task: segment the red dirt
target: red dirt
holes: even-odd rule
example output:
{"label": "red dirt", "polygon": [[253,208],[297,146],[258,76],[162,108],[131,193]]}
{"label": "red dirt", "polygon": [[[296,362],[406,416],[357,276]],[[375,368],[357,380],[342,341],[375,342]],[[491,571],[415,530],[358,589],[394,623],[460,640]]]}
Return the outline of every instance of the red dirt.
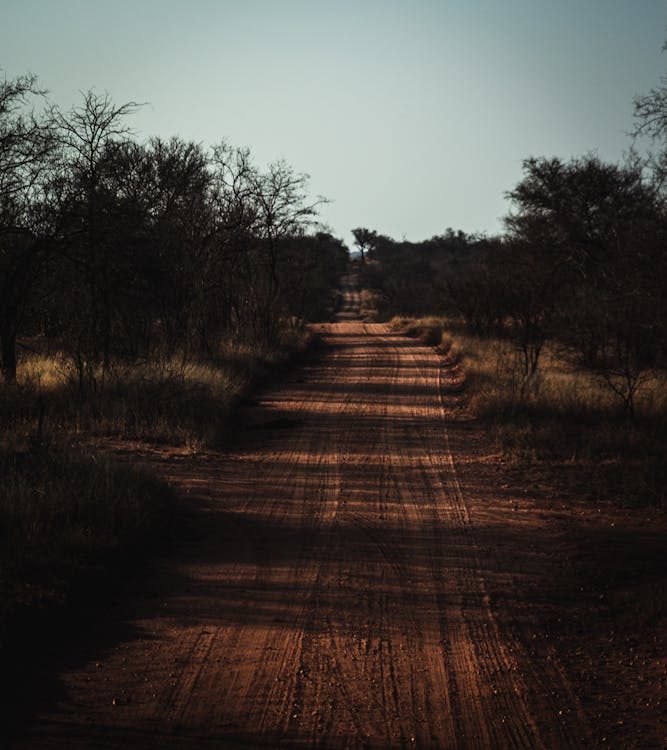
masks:
{"label": "red dirt", "polygon": [[[118,448],[174,482],[194,510],[178,553],[129,586],[129,597],[75,649],[56,680],[59,694],[41,705],[16,748],[420,747],[425,748],[533,748],[650,747],[664,731],[661,703],[644,713],[652,722],[637,745],[618,739],[638,730],[639,718],[627,716],[614,736],[620,708],[603,715],[601,692],[615,674],[594,659],[599,633],[584,630],[601,606],[592,582],[579,578],[581,540],[594,527],[593,511],[582,505],[574,535],[568,531],[573,508],[550,496],[538,477],[514,477],[489,450],[487,438],[461,410],[457,370],[434,352],[379,325],[355,321],[354,293],[348,288],[347,304],[338,323],[317,326],[323,344],[310,360],[244,414],[245,428],[230,451],[193,454],[157,448]],[[647,674],[663,675],[658,691],[664,696],[664,657],[656,643]]]}

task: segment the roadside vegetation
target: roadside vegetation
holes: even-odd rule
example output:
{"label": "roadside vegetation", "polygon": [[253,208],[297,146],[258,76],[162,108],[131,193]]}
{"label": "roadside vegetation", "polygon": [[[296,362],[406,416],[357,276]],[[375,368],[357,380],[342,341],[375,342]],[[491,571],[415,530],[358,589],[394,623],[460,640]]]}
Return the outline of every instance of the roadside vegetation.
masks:
{"label": "roadside vegetation", "polygon": [[28,611],[66,600],[69,592],[101,565],[108,571],[129,554],[143,556],[165,536],[172,502],[169,490],[150,477],[110,461],[102,447],[103,438],[166,443],[195,450],[222,445],[234,428],[233,410],[249,391],[309,345],[308,321],[329,319],[335,310],[337,282],[347,263],[347,247],[317,225],[317,208],[323,199],[308,196],[308,177],[282,161],[258,168],[247,148],[237,148],[223,141],[211,148],[177,138],[138,141],[131,135],[131,116],[141,106],[133,102],[117,104],[107,94],[87,93],[67,112],[52,104],[34,76],[0,81],[0,609],[0,637]]}
{"label": "roadside vegetation", "polygon": [[420,243],[399,242],[362,227],[354,230],[369,299],[375,299],[380,320],[400,316],[407,331],[458,355],[467,371],[470,406],[490,425],[506,454],[525,459],[566,461],[591,470],[590,485],[624,500],[665,505],[667,454],[667,225],[666,158],[667,150],[667,93],[659,88],[637,101],[638,133],[654,137],[656,152],[643,160],[633,153],[622,164],[609,164],[592,155],[569,159],[531,157],[523,162],[523,178],[507,195],[511,205],[502,236],[473,236],[451,230]]}
{"label": "roadside vegetation", "polygon": [[478,334],[460,317],[430,317],[422,318],[395,317],[391,322],[394,328],[439,349],[450,362],[459,365],[464,376],[463,390],[468,408],[489,427],[490,433],[509,459],[564,467],[559,480],[567,485],[568,477],[591,498],[604,497],[631,504],[646,504],[664,507],[667,501],[665,486],[667,479],[667,441],[664,435],[664,426],[667,419],[667,372],[658,369],[645,379],[637,396],[633,418],[629,419],[618,397],[595,372],[574,366],[555,343],[546,342],[539,370],[528,388],[523,387],[521,356],[512,340],[501,330],[486,334]]}

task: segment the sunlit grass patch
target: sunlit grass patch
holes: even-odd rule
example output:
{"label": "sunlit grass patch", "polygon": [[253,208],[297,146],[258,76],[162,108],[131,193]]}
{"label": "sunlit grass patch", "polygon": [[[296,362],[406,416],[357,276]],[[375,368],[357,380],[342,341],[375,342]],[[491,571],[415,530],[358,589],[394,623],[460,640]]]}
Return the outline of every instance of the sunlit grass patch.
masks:
{"label": "sunlit grass patch", "polygon": [[148,361],[114,362],[106,373],[94,373],[94,386],[81,389],[75,369],[67,358],[58,352],[43,354],[30,353],[21,359],[16,385],[0,386],[0,446],[22,444],[36,435],[62,441],[84,440],[90,436],[108,436],[189,446],[193,448],[218,445],[228,437],[233,427],[232,413],[238,400],[252,384],[265,379],[278,367],[296,353],[305,349],[310,339],[307,329],[287,331],[275,345],[261,346],[230,341],[206,358],[192,358],[177,354],[155,357]]}

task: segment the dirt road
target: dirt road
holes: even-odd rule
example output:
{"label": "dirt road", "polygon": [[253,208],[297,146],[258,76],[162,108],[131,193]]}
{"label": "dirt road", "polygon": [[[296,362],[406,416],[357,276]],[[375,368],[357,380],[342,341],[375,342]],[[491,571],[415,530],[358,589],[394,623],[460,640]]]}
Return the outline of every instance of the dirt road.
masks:
{"label": "dirt road", "polygon": [[457,453],[458,438],[470,427],[456,419],[456,397],[448,395],[459,373],[436,353],[379,325],[355,321],[355,293],[350,287],[339,322],[319,327],[322,346],[291,378],[245,411],[246,427],[232,451],[197,455],[146,449],[143,458],[187,493],[196,513],[182,550],[150,575],[132,584],[133,599],[108,617],[113,636],[103,644],[82,645],[76,663],[59,675],[60,695],[36,715],[20,748],[416,747],[425,748],[591,748],[586,720],[558,660],[528,643],[531,613],[499,614],[486,578],[511,590],[512,582],[490,547],[507,545],[502,523],[477,505],[485,489],[461,481],[468,456]]}

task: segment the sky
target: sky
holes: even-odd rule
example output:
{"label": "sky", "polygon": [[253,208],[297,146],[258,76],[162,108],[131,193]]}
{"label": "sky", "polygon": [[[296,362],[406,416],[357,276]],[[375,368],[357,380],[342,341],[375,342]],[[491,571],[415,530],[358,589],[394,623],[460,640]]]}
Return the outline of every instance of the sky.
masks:
{"label": "sky", "polygon": [[64,110],[81,101],[81,91],[108,92],[116,103],[131,101],[146,103],[128,122],[138,139],[175,135],[209,146],[223,141],[250,148],[259,166],[284,158],[297,172],[310,174],[310,193],[330,200],[320,210],[321,219],[335,235],[352,244],[350,229],[361,225],[398,239],[417,241],[443,233],[449,227],[469,232],[497,233],[510,207],[504,194],[521,180],[521,160],[533,156],[570,158],[592,152],[609,161],[620,161],[631,144],[634,97],[659,84],[667,69],[667,53],[661,51],[667,35],[667,0],[272,0],[0,0],[0,74],[9,79],[30,70]]}

